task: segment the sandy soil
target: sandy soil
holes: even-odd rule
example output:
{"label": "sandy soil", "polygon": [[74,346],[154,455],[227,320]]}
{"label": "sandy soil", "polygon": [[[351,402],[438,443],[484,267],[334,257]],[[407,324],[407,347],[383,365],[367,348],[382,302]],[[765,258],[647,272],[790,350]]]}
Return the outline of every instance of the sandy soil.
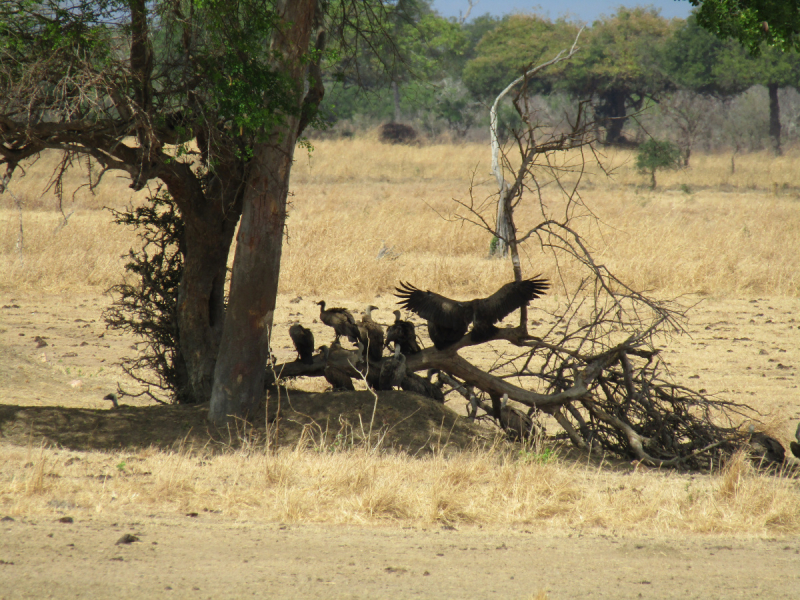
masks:
{"label": "sandy soil", "polygon": [[[800,587],[800,540],[758,540],[707,538],[628,538],[614,534],[603,535],[555,534],[528,531],[368,528],[346,526],[303,526],[226,521],[213,515],[166,520],[148,518],[131,523],[107,522],[89,517],[72,523],[17,521],[0,523],[0,598],[240,598],[249,596],[275,598],[476,598],[604,598],[796,598]],[[139,541],[117,544],[125,534],[133,534]]]}
{"label": "sandy soil", "polygon": [[[561,531],[412,529],[389,527],[299,526],[245,522],[205,512],[196,517],[134,516],[130,522],[112,522],[89,512],[75,514],[73,523],[61,523],[55,510],[53,518],[18,518],[0,522],[0,598],[80,597],[85,598],[201,597],[408,598],[532,598],[542,591],[548,598],[599,597],[636,598],[785,598],[800,597],[800,540],[711,537],[630,538],[623,535],[588,535]],[[100,312],[109,299],[98,296],[47,296],[0,293],[0,401],[3,405],[0,447],[48,438],[31,425],[41,418],[30,411],[61,409],[60,416],[51,418],[49,431],[69,432],[76,421],[80,433],[111,411],[103,396],[127,381],[115,363],[136,341],[105,329]],[[800,345],[799,298],[705,300],[693,313],[688,336],[677,338],[665,352],[678,381],[747,403],[766,413],[773,433],[788,445],[800,416]],[[317,309],[309,297],[293,304],[281,297],[278,322],[298,320],[310,326],[322,344],[331,334],[314,321]],[[274,349],[280,361],[295,358],[287,333],[280,328]],[[389,323],[392,298],[378,298],[379,320]],[[51,440],[70,448],[92,447],[85,436],[77,441]],[[130,416],[117,412],[118,427],[131,429]],[[140,539],[130,544],[115,544],[125,532]],[[187,419],[175,419],[173,430],[186,432]],[[326,297],[329,303],[361,309],[353,303]],[[145,400],[125,399],[131,406],[150,404]],[[202,422],[201,408],[192,418]]]}

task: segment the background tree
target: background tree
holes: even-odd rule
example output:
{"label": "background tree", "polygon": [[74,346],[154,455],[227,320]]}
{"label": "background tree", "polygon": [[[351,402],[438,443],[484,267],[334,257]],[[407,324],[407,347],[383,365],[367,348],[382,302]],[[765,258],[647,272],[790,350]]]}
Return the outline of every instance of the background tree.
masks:
{"label": "background tree", "polygon": [[778,92],[780,88],[795,87],[800,83],[800,58],[795,50],[783,51],[766,45],[755,57],[735,41],[730,41],[724,44],[725,51],[720,53],[714,68],[714,76],[718,87],[729,92],[737,91],[755,85],[763,85],[767,89],[769,101],[769,133],[773,152],[777,155],[782,154],[780,111]]}
{"label": "background tree", "polygon": [[605,131],[604,144],[624,143],[623,130],[631,111],[641,110],[648,99],[657,100],[663,92],[670,88],[670,82],[658,65],[659,52],[678,23],[663,19],[655,9],[642,7],[631,9],[620,7],[615,15],[596,21],[588,31],[581,55],[566,68],[563,86],[574,95],[581,98],[593,97],[598,122]]}
{"label": "background tree", "polygon": [[[384,24],[389,35],[372,37],[367,43],[356,44],[350,39],[356,32],[345,33],[334,47],[339,50],[337,60],[329,66],[330,75],[325,78],[331,89],[329,101],[334,114],[339,118],[351,116],[358,110],[399,122],[406,106],[425,105],[426,98],[432,95],[430,88],[420,89],[419,82],[431,83],[441,80],[460,69],[461,57],[468,43],[458,23],[437,16],[425,0],[403,0],[385,7]],[[404,103],[405,95],[412,96]],[[428,106],[433,107],[434,103],[429,101]]]}
{"label": "background tree", "polygon": [[[750,74],[755,80],[768,88],[770,112],[769,128],[775,154],[781,154],[781,134],[778,95],[778,88],[788,85],[797,86],[798,72],[796,53],[800,48],[800,5],[796,2],[761,2],[757,0],[689,0],[693,5],[699,7],[696,12],[698,24],[723,39],[734,38],[760,63],[737,70],[742,74]],[[728,67],[736,67],[746,60],[733,51],[728,57]],[[723,77],[726,71],[720,70]]]}
{"label": "background tree", "polygon": [[[475,57],[465,64],[463,75],[464,84],[475,97],[489,103],[512,81],[534,66],[555,55],[564,48],[570,48],[579,29],[576,25],[565,21],[551,22],[539,16],[519,14],[509,16],[483,36],[475,48]],[[528,94],[547,93],[552,90],[553,82],[563,76],[564,65],[558,64],[529,83]]]}

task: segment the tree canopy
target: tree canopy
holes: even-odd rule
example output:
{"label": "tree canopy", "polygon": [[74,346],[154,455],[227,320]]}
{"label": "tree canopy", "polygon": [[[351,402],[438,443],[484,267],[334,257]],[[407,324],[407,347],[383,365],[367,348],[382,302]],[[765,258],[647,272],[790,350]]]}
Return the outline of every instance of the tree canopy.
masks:
{"label": "tree canopy", "polygon": [[[516,14],[507,18],[483,36],[475,47],[475,57],[464,66],[463,79],[466,86],[476,97],[486,100],[493,100],[508,84],[534,65],[555,55],[566,47],[570,47],[578,31],[578,27],[566,21],[558,21],[554,23],[534,15]],[[545,78],[538,78],[530,83],[530,91],[541,93],[551,91],[554,80],[563,75],[563,67],[559,66],[547,72]]]}
{"label": "tree canopy", "polygon": [[699,7],[696,12],[698,24],[722,38],[735,38],[753,54],[758,54],[763,44],[776,47],[782,50],[800,49],[800,4],[793,1],[733,0],[690,0],[692,5]]}
{"label": "tree canopy", "polygon": [[638,8],[630,9],[620,7],[616,14],[599,20],[593,24],[584,43],[586,49],[566,72],[563,85],[572,93],[580,97],[593,97],[597,99],[595,109],[606,130],[606,144],[621,141],[622,130],[629,112],[640,110],[648,98],[655,98],[670,87],[670,82],[658,65],[659,52],[678,24],[661,18],[655,9]]}

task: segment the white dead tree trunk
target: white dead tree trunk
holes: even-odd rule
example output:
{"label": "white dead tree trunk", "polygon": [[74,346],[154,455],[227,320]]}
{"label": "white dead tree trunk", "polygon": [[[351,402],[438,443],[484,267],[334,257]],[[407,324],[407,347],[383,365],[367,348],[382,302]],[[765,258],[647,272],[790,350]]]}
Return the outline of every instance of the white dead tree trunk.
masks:
{"label": "white dead tree trunk", "polygon": [[7,192],[11,197],[15,204],[18,211],[18,219],[19,225],[16,245],[15,246],[16,251],[17,251],[20,264],[24,266],[23,252],[24,244],[23,213],[23,203],[21,199],[12,192],[8,185],[11,178],[11,170],[9,170],[1,180],[0,178],[0,194]]}
{"label": "white dead tree trunk", "polygon": [[[545,68],[571,58],[578,51],[577,42],[584,28],[580,29],[569,51],[563,49],[556,57],[529,70],[509,84],[496,98],[490,110],[490,129],[492,160],[492,172],[498,183],[498,201],[496,231],[497,242],[492,251],[492,256],[505,257],[508,253],[513,231],[510,215],[509,196],[508,198],[509,187],[504,177],[503,169],[500,160],[500,145],[498,131],[497,114],[498,106],[505,96],[516,86]],[[512,252],[515,271],[520,268],[518,255]]]}

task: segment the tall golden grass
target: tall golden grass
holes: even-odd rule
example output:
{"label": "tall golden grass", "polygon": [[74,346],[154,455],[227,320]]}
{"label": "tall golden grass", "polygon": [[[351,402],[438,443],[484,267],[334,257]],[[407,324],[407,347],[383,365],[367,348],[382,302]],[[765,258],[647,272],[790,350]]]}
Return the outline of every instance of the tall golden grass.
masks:
{"label": "tall golden grass", "polygon": [[791,481],[756,473],[744,455],[736,456],[726,468],[710,476],[684,476],[673,473],[593,467],[524,451],[474,451],[444,457],[441,453],[424,458],[370,451],[363,448],[337,450],[324,444],[268,451],[254,446],[212,456],[185,451],[170,453],[147,449],[131,453],[78,453],[47,449],[11,448],[0,454],[0,508],[9,516],[51,514],[56,506],[67,514],[86,513],[133,518],[138,514],[184,514],[188,512],[217,512],[229,518],[278,522],[429,525],[527,527],[558,529],[609,529],[652,534],[698,533],[764,535],[800,533],[800,507]]}
{"label": "tall golden grass", "polygon": [[[326,294],[364,300],[390,289],[401,279],[455,294],[485,293],[510,278],[510,265],[488,258],[490,235],[471,225],[447,220],[458,211],[453,199],[468,200],[470,191],[478,202],[493,194],[487,148],[480,145],[387,146],[370,139],[317,142],[311,155],[299,150],[292,177],[292,195],[282,267],[281,293]],[[665,294],[762,295],[796,296],[800,290],[800,210],[800,156],[794,153],[776,159],[762,153],[736,157],[736,173],[730,174],[730,155],[693,156],[691,169],[659,173],[659,186],[652,192],[646,186],[647,178],[635,171],[631,152],[613,151],[602,159],[613,175],[609,179],[596,164],[588,163],[581,187],[583,200],[600,221],[583,218],[577,223],[599,260],[632,286]],[[143,201],[144,193],[132,194],[121,179],[108,179],[93,196],[84,188],[65,209],[76,211],[67,226],[55,233],[60,218],[54,199],[44,200],[38,196],[54,157],[48,156],[12,186],[28,205],[23,212],[24,247],[21,256],[16,249],[19,215],[6,197],[0,207],[0,284],[4,289],[29,288],[56,291],[86,287],[107,288],[123,276],[124,253],[137,242],[132,231],[111,225],[111,216],[102,206],[118,207]],[[534,244],[527,244],[523,255],[525,273],[555,276],[555,261]],[[540,216],[536,199],[529,196],[515,214],[520,231],[536,224]],[[544,202],[557,214],[562,199],[553,185],[544,189]],[[383,246],[393,248],[397,258],[376,258]],[[566,268],[566,284],[574,283],[582,273]],[[76,187],[81,181],[81,172],[71,172],[68,181]],[[563,160],[574,166],[580,158],[574,153]]]}

